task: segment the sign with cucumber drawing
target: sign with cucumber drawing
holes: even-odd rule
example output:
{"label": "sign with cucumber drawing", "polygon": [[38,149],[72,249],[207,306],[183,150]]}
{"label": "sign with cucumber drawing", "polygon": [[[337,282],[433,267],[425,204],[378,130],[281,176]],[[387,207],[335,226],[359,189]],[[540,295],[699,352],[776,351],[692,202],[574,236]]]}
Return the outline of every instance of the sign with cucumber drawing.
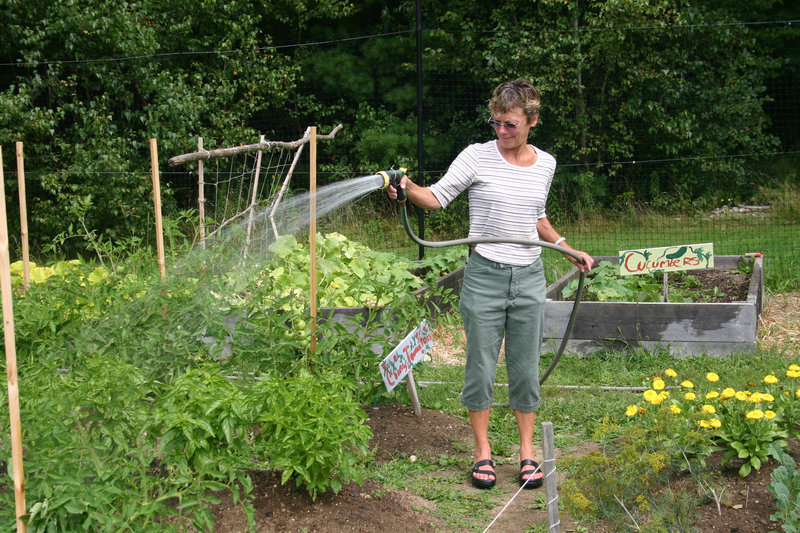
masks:
{"label": "sign with cucumber drawing", "polygon": [[619,252],[619,265],[620,275],[628,275],[677,271],[695,269],[705,269],[714,267],[713,254],[713,243],[696,244],[632,250],[628,250]]}

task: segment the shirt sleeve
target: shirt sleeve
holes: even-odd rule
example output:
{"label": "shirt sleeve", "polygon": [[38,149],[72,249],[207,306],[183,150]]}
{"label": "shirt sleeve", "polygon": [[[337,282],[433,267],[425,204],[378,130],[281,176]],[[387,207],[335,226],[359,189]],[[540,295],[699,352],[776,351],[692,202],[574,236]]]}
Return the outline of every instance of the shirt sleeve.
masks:
{"label": "shirt sleeve", "polygon": [[477,174],[479,166],[477,152],[475,145],[470,145],[461,152],[451,164],[444,176],[437,182],[430,186],[429,188],[441,205],[444,208],[473,183]]}

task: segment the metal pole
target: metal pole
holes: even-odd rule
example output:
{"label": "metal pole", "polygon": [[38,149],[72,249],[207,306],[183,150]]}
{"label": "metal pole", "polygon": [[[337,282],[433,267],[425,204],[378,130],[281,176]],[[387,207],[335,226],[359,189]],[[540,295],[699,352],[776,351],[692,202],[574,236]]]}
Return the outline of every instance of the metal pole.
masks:
{"label": "metal pole", "polygon": [[[416,0],[416,37],[417,59],[417,141],[417,163],[418,170],[417,183],[422,186],[425,186],[424,169],[423,124],[423,89],[422,36],[422,19],[421,0]],[[424,238],[424,210],[417,207],[418,223],[418,234]],[[419,260],[423,259],[424,255],[424,246],[419,245]]]}

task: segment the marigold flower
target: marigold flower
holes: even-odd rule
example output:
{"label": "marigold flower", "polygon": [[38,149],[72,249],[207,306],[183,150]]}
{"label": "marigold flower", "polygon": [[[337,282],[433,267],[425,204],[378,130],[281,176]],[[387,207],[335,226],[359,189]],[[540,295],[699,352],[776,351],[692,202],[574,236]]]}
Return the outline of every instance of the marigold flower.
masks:
{"label": "marigold flower", "polygon": [[688,389],[694,388],[694,386],[692,382],[688,380],[684,380],[680,385],[685,388],[690,388]]}
{"label": "marigold flower", "polygon": [[681,409],[677,406],[673,404],[671,406],[670,404],[670,409],[673,414],[679,414],[681,413]]}
{"label": "marigold flower", "polygon": [[631,417],[635,415],[639,412],[639,410],[638,406],[634,405],[628,405],[625,412],[626,416]]}
{"label": "marigold flower", "polygon": [[778,382],[778,378],[771,374],[766,376],[765,376],[763,380],[764,382],[769,384],[773,384]]}
{"label": "marigold flower", "polygon": [[796,395],[799,399],[800,397],[800,389],[799,387],[796,391]]}
{"label": "marigold flower", "polygon": [[659,377],[657,377],[653,380],[652,387],[655,390],[663,390],[665,387],[665,383],[663,379]]}
{"label": "marigold flower", "polygon": [[715,373],[714,372],[710,372],[706,375],[706,379],[710,382],[716,382],[719,380],[719,376]]}
{"label": "marigold flower", "polygon": [[744,392],[746,391],[737,391],[735,394],[735,398],[740,401],[747,401],[748,395]]}
{"label": "marigold flower", "polygon": [[707,404],[706,404],[702,406],[702,411],[708,414],[715,414],[716,410],[714,406]]}
{"label": "marigold flower", "polygon": [[797,365],[797,364],[793,364],[789,366],[789,370],[797,372],[798,371],[800,371],[800,366]]}
{"label": "marigold flower", "polygon": [[730,387],[728,387],[724,389],[723,390],[720,396],[720,400],[724,400],[735,396],[736,390]]}
{"label": "marigold flower", "polygon": [[763,399],[763,394],[759,392],[755,392],[747,398],[747,402],[748,401],[752,403],[760,403],[764,398]]}
{"label": "marigold flower", "polygon": [[786,372],[786,376],[790,378],[800,378],[800,370],[789,370]]}
{"label": "marigold flower", "polygon": [[697,422],[698,425],[703,428],[710,428],[711,426],[709,420],[702,419]]}
{"label": "marigold flower", "polygon": [[768,419],[772,419],[776,417],[776,413],[774,411],[768,410],[764,412],[764,417]]}
{"label": "marigold flower", "polygon": [[677,377],[677,374],[673,369],[669,368],[664,371],[664,374],[668,376],[669,377],[673,377],[671,378]]}
{"label": "marigold flower", "polygon": [[655,399],[659,396],[658,395],[654,390],[650,389],[647,389],[643,394],[643,398],[650,403],[653,404]]}
{"label": "marigold flower", "polygon": [[711,427],[716,429],[720,428],[722,424],[720,420],[716,418],[714,418],[710,420],[709,423]]}
{"label": "marigold flower", "polygon": [[687,392],[684,396],[685,399],[691,401],[696,399],[696,394],[692,392]]}
{"label": "marigold flower", "polygon": [[714,390],[710,391],[705,395],[706,400],[707,399],[711,399],[716,398],[720,395],[719,394],[717,391],[712,391]]}
{"label": "marigold flower", "polygon": [[764,417],[764,412],[760,410],[754,410],[747,412],[745,416],[747,419],[751,419],[755,420],[760,419]]}
{"label": "marigold flower", "polygon": [[769,402],[773,402],[775,399],[773,395],[769,393],[764,393],[762,396],[765,401]]}

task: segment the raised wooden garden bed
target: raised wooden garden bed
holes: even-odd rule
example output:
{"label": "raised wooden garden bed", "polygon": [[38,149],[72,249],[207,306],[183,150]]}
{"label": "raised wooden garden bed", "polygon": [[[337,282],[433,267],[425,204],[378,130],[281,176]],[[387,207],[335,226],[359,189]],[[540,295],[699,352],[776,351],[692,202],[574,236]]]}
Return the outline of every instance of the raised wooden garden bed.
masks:
{"label": "raised wooden garden bed", "polygon": [[[640,348],[649,350],[666,349],[675,355],[684,356],[704,354],[720,356],[753,351],[756,347],[760,314],[764,298],[763,257],[755,257],[746,300],[726,303],[618,302],[581,302],[573,329],[565,352],[584,354],[598,351]],[[560,299],[561,291],[567,283],[578,276],[577,269],[573,270],[548,287],[545,317],[545,331],[544,350],[555,351],[561,344],[573,303]],[[714,270],[731,271],[739,267],[742,256],[728,255],[714,257]],[[598,257],[597,261],[606,260],[618,265],[618,257]]]}

